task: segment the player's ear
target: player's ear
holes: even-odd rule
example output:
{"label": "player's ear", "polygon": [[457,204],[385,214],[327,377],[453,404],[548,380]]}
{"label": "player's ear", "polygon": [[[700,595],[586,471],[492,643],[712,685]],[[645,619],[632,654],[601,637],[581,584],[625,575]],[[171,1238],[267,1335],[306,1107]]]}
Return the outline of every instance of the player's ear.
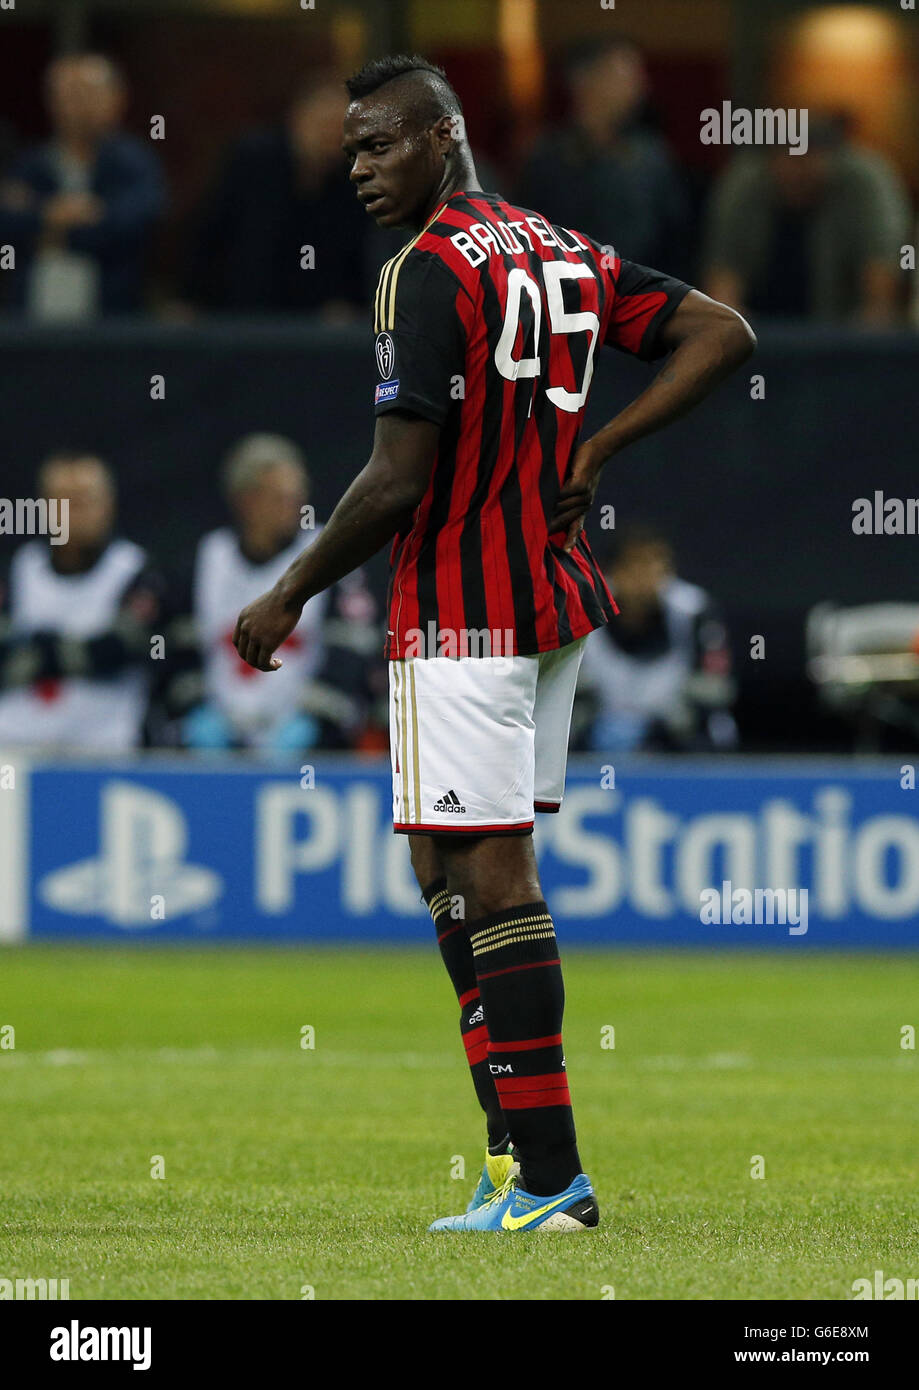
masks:
{"label": "player's ear", "polygon": [[449,155],[456,143],[456,119],[449,115],[444,115],[438,119],[432,128],[432,133],[436,149],[442,155]]}

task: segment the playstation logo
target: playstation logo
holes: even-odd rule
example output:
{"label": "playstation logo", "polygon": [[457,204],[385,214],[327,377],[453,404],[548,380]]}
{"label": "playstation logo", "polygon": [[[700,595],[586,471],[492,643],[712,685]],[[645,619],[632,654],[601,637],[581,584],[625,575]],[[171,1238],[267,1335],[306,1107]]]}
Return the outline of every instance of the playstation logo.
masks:
{"label": "playstation logo", "polygon": [[112,780],[103,787],[100,809],[100,851],[98,857],[82,860],[46,874],[37,887],[39,896],[48,907],[65,914],[104,917],[117,926],[128,929],[151,926],[151,898],[158,897],[163,903],[163,920],[175,919],[211,906],[223,893],[223,880],[211,868],[186,862],[188,831],[184,813],[172,799],[133,782]]}

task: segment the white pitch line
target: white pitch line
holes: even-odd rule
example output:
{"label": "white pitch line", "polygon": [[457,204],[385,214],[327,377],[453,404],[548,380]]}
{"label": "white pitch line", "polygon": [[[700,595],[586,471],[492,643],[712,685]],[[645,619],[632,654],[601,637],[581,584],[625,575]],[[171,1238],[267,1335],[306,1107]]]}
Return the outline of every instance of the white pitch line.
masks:
{"label": "white pitch line", "polygon": [[[0,1051],[0,1069],[27,1064],[56,1067],[157,1063],[167,1065],[221,1065],[229,1063],[253,1066],[288,1064],[381,1071],[434,1069],[452,1070],[463,1066],[461,1051],[426,1053],[418,1051],[341,1050],[321,1048],[301,1049],[294,1043],[290,1048],[259,1049],[219,1048],[211,1046],[134,1049],[56,1049],[40,1052]],[[919,1064],[914,1056],[870,1057],[756,1057],[746,1053],[718,1052],[696,1057],[683,1054],[631,1055],[605,1049],[601,1058],[582,1053],[576,1060],[576,1073],[599,1073],[722,1071],[756,1070],[762,1072],[806,1069],[817,1071],[913,1071]]]}

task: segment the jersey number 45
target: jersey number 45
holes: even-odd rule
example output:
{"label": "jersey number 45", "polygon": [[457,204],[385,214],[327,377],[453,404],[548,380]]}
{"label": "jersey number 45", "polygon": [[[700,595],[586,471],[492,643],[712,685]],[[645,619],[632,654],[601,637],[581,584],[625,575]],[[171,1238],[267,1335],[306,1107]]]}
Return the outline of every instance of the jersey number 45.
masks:
{"label": "jersey number 45", "polygon": [[[560,385],[544,387],[548,400],[562,411],[578,413],[586,402],[592,377],[594,352],[600,325],[598,315],[591,311],[567,312],[564,306],[561,284],[564,280],[595,279],[587,264],[565,261],[548,261],[542,264],[550,334],[587,335],[590,341],[568,344],[576,374],[580,367],[583,372],[580,392],[573,392]],[[542,364],[539,352],[542,321],[542,297],[539,286],[526,269],[515,267],[509,272],[504,322],[494,356],[495,366],[504,378],[513,381],[541,376]],[[512,355],[521,326],[525,344],[532,340],[532,356],[515,359]],[[528,298],[531,308],[530,323],[522,325],[523,295]]]}

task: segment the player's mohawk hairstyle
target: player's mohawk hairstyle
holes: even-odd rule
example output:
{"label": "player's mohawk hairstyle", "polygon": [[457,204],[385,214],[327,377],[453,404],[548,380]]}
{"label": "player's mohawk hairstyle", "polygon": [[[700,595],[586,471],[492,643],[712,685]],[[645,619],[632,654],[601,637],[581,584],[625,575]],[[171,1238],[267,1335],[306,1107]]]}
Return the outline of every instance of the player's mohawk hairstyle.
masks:
{"label": "player's mohawk hairstyle", "polygon": [[[432,100],[431,116],[461,114],[461,104],[443,69],[427,60],[421,55],[398,54],[372,60],[347,80],[345,85],[352,100],[359,100],[371,94],[393,79],[415,73],[429,74],[429,89]],[[434,110],[435,105],[440,109]]]}

